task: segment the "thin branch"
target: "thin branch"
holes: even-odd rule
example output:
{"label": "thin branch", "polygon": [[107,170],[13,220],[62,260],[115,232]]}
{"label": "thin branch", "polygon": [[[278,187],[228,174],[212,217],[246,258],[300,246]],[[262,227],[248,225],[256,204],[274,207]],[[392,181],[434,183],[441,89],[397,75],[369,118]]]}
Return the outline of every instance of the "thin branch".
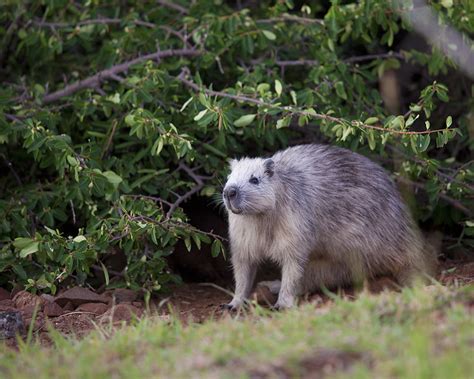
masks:
{"label": "thin branch", "polygon": [[76,217],[73,201],[71,200],[69,200],[69,202],[72,214],[73,219],[73,223],[75,226],[76,222]]}
{"label": "thin branch", "polygon": [[124,23],[131,22],[136,25],[151,28],[156,28],[156,24],[140,20],[133,20],[129,21],[118,18],[98,18],[94,19],[84,20],[77,23],[48,22],[44,21],[33,21],[32,24],[39,27],[45,27],[53,29],[58,28],[71,28],[83,26],[88,25],[101,24],[105,25],[110,24],[120,24]]}
{"label": "thin branch", "polygon": [[349,63],[361,62],[370,60],[379,59],[388,59],[393,58],[402,60],[406,58],[406,56],[401,52],[388,52],[390,53],[373,54],[369,54],[367,55],[350,57],[343,60],[344,62]]}
{"label": "thin branch", "polygon": [[[343,119],[323,114],[296,109],[289,107],[285,107],[276,105],[262,101],[261,100],[240,95],[235,95],[220,91],[216,91],[203,87],[201,87],[195,83],[185,78],[187,70],[185,68],[177,78],[177,79],[187,86],[198,92],[203,92],[211,96],[224,97],[232,99],[237,101],[255,104],[259,106],[286,111],[292,112],[293,114],[302,115],[314,118],[341,124],[347,123],[349,121]],[[350,122],[352,126],[367,129],[377,130],[388,133],[404,135],[411,135],[430,134],[445,131],[453,131],[456,129],[444,129],[420,131],[408,131],[388,129],[378,125],[370,125],[354,120]]]}
{"label": "thin branch", "polygon": [[87,88],[97,88],[100,84],[102,82],[109,79],[114,79],[115,76],[126,71],[132,66],[145,61],[152,60],[158,60],[162,58],[177,56],[183,57],[186,56],[190,57],[194,56],[198,56],[202,54],[202,51],[190,49],[170,49],[144,55],[123,63],[114,66],[108,69],[103,70],[87,78],[69,85],[62,89],[49,94],[44,97],[42,101],[43,104],[48,104],[59,100],[64,97],[69,96],[78,91]]}
{"label": "thin branch", "polygon": [[177,11],[183,14],[189,14],[189,13],[188,9],[180,5],[173,2],[168,1],[164,0],[157,0],[157,3],[163,6]]}
{"label": "thin branch", "polygon": [[18,185],[22,186],[23,185],[22,181],[20,177],[14,168],[12,163],[2,154],[0,154],[2,157],[5,163],[12,173],[16,180],[18,184]]}
{"label": "thin branch", "polygon": [[204,185],[203,177],[199,175],[195,174],[193,170],[183,163],[182,162],[179,164],[179,168],[188,174],[197,184],[184,194],[179,196],[177,200],[172,204],[166,215],[166,219],[170,219],[175,210],[179,207],[180,204],[188,199],[193,195],[201,190]]}
{"label": "thin branch", "polygon": [[283,16],[273,18],[256,20],[256,23],[263,23],[265,24],[278,22],[283,21],[294,22],[298,22],[304,24],[318,24],[324,26],[325,24],[324,20],[320,19],[301,17],[287,14],[281,15]]}
{"label": "thin branch", "polygon": [[276,64],[281,67],[298,66],[314,66],[319,65],[320,62],[316,60],[299,59],[301,60],[279,60],[275,61]]}

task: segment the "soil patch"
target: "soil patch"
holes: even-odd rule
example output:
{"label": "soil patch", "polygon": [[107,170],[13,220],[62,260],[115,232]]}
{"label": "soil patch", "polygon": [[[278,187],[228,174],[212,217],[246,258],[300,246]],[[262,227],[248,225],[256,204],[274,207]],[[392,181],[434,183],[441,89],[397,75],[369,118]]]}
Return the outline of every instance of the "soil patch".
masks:
{"label": "soil patch", "polygon": [[[211,283],[184,283],[180,285],[170,286],[169,291],[152,300],[147,314],[141,295],[125,289],[108,290],[100,295],[79,287],[67,290],[55,297],[48,295],[39,296],[17,290],[12,294],[5,290],[1,291],[0,312],[20,312],[21,322],[15,319],[11,326],[25,336],[30,326],[33,325],[33,335],[46,345],[50,343],[48,332],[49,325],[64,335],[73,335],[80,338],[96,328],[96,325],[118,326],[129,322],[146,314],[157,315],[167,318],[172,315],[177,317],[185,323],[194,322],[202,322],[209,319],[216,319],[228,316],[228,312],[221,310],[220,305],[230,302],[233,287],[230,283],[222,287]],[[463,286],[474,283],[474,262],[467,262],[449,260],[442,262],[437,280],[445,285]],[[333,299],[323,294],[312,294],[301,301],[315,304],[317,313],[327,311]],[[368,284],[368,289],[374,294],[386,289],[397,290],[398,286],[388,278],[382,278]],[[338,291],[340,295],[352,300],[356,298],[356,292],[351,288]],[[16,338],[4,338],[12,334],[11,329],[2,335],[3,341],[9,346],[16,347]],[[264,298],[259,302],[263,305],[270,305],[275,299],[264,293]]]}

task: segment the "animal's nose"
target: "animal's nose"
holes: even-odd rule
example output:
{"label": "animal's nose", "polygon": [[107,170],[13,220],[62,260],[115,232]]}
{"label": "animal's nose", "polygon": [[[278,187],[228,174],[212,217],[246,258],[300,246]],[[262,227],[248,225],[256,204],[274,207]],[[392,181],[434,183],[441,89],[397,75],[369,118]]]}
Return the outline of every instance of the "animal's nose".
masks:
{"label": "animal's nose", "polygon": [[228,199],[232,199],[236,197],[238,192],[236,187],[234,186],[232,186],[224,190],[224,196],[228,198]]}

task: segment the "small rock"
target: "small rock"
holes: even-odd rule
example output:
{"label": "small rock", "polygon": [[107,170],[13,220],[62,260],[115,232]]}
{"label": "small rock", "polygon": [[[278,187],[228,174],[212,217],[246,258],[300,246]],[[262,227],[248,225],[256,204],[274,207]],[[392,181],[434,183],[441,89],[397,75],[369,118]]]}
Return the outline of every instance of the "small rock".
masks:
{"label": "small rock", "polygon": [[41,294],[43,295],[39,296],[47,302],[53,302],[55,299],[55,297],[51,295],[47,294]]}
{"label": "small rock", "polygon": [[122,288],[118,288],[113,290],[112,295],[113,300],[114,298],[115,304],[123,303],[128,302],[126,303],[131,303],[135,301],[137,297],[137,292],[134,291],[130,289]]}
{"label": "small rock", "polygon": [[35,309],[37,315],[42,311],[34,305],[30,305],[23,308],[19,309],[24,319],[31,318],[35,312]]}
{"label": "small rock", "polygon": [[57,303],[53,302],[49,302],[45,304],[43,311],[46,316],[51,317],[57,317],[63,314],[64,312],[63,310]]}
{"label": "small rock", "polygon": [[16,333],[21,333],[24,329],[23,321],[21,313],[17,311],[7,311],[5,312],[0,312],[0,339],[10,338],[15,337]]}
{"label": "small rock", "polygon": [[14,300],[8,299],[3,299],[5,300],[0,300],[0,306],[3,306],[14,307],[15,305],[13,301]]}
{"label": "small rock", "polygon": [[107,303],[108,299],[103,296],[97,294],[88,289],[81,287],[73,287],[56,297],[55,301],[59,306],[63,307],[69,302],[73,303],[74,308],[78,306],[85,303]]}
{"label": "small rock", "polygon": [[64,307],[63,305],[63,310],[69,312],[74,310],[75,308],[72,302],[69,301]]}
{"label": "small rock", "polygon": [[99,315],[100,315],[106,312],[109,308],[109,306],[105,304],[101,303],[84,303],[86,304],[81,304],[76,310],[76,311],[89,312]]}
{"label": "small rock", "polygon": [[0,311],[16,311],[16,308],[15,308],[13,303],[10,299],[9,303],[8,300],[3,300],[5,301],[0,302]]}
{"label": "small rock", "polygon": [[12,298],[11,297],[10,292],[2,288],[0,288],[0,301],[4,300],[8,300]]}
{"label": "small rock", "polygon": [[13,298],[13,301],[18,309],[22,309],[28,307],[38,307],[38,309],[41,309],[44,304],[44,300],[40,297],[31,293],[21,290],[23,291],[19,291]]}
{"label": "small rock", "polygon": [[107,323],[111,318],[113,322],[123,321],[130,322],[132,319],[140,317],[143,313],[143,310],[140,309],[131,305],[125,304],[119,304],[109,309],[106,313],[104,313],[102,321]]}
{"label": "small rock", "polygon": [[[43,314],[41,313],[39,313],[35,318],[33,327],[33,331],[38,331],[38,330],[43,328],[45,324],[45,319]],[[32,321],[34,319],[23,317],[25,328],[27,331],[31,327]]]}

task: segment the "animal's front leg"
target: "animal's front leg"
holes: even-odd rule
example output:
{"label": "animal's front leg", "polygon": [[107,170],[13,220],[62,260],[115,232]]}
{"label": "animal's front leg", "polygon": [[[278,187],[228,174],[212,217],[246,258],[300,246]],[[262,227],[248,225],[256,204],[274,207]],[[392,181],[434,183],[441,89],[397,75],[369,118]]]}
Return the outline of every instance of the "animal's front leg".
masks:
{"label": "animal's front leg", "polygon": [[238,308],[243,305],[245,301],[250,295],[254,282],[257,269],[257,264],[246,258],[234,257],[233,256],[232,260],[235,282],[236,287],[235,288],[234,296],[232,300],[227,306],[227,308],[234,309]]}
{"label": "animal's front leg", "polygon": [[304,270],[302,264],[295,259],[293,260],[287,260],[283,263],[282,268],[282,275],[281,286],[277,302],[275,305],[275,309],[283,309],[293,307],[297,301],[297,297],[300,293],[302,282]]}

